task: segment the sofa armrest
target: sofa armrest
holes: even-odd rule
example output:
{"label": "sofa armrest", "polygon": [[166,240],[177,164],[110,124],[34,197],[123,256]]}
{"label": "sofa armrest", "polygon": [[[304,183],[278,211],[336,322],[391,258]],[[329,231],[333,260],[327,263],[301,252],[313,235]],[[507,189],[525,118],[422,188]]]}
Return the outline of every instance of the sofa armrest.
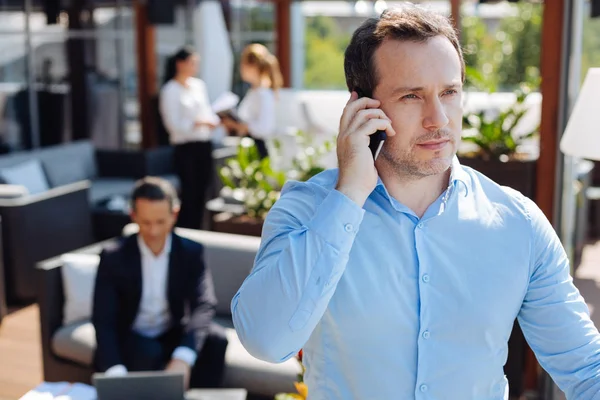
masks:
{"label": "sofa armrest", "polygon": [[[56,331],[62,326],[63,316],[64,295],[61,270],[62,262],[59,258],[48,262],[38,264],[37,271],[37,299],[39,310],[39,314],[41,334],[42,356],[44,368],[52,364],[53,355],[52,350],[52,339]],[[44,370],[44,376],[48,375]]]}
{"label": "sofa armrest", "polygon": [[[6,207],[13,208],[25,206],[37,203],[41,203],[59,197],[76,193],[88,192],[91,185],[90,181],[86,180],[56,187],[40,193],[10,198],[6,198],[0,197],[0,207]],[[0,185],[1,187],[7,185]]]}
{"label": "sofa armrest", "polygon": [[8,184],[0,184],[0,198],[7,199],[22,197],[30,195],[26,187],[22,185]]}
{"label": "sofa armrest", "polygon": [[[44,369],[44,377],[52,376],[54,371],[47,371],[47,368],[53,365],[53,360],[56,356],[52,353],[52,339],[57,330],[62,327],[64,315],[63,314],[65,300],[63,287],[62,274],[63,259],[61,259],[63,254],[41,261],[36,264],[37,303],[38,301],[41,335],[42,353]],[[95,243],[69,252],[70,253],[93,254],[100,254],[103,249],[117,239],[110,239],[105,241]]]}
{"label": "sofa armrest", "polygon": [[98,149],[96,152],[96,157],[97,169],[99,177],[119,177],[139,179],[146,175],[146,163],[143,151],[129,150],[108,150]]}
{"label": "sofa armrest", "polygon": [[43,193],[12,199],[0,199],[0,216],[2,220],[3,243],[7,296],[12,300],[26,300],[35,298],[35,263],[40,261],[93,243],[93,236],[90,205],[89,204],[89,181],[83,181],[55,188]]}
{"label": "sofa armrest", "polygon": [[158,176],[175,174],[174,159],[174,148],[170,146],[163,146],[147,150],[145,155],[146,163],[146,175],[153,176]]}

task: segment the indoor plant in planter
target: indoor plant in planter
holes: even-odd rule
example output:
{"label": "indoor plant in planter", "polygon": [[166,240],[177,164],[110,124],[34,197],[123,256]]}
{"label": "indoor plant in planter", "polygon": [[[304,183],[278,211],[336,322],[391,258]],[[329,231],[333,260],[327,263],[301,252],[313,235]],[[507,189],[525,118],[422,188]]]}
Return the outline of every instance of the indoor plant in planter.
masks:
{"label": "indoor plant in planter", "polygon": [[[260,236],[264,219],[267,213],[277,200],[286,181],[290,179],[304,182],[325,169],[319,165],[319,159],[333,149],[333,143],[328,141],[319,146],[313,146],[309,136],[300,131],[295,134],[300,150],[296,153],[286,169],[279,169],[274,166],[270,157],[261,159],[252,138],[243,138],[240,142],[236,157],[229,159],[219,171],[219,175],[224,186],[221,196],[229,199],[230,202],[237,202],[243,206],[243,213],[235,215],[228,213],[217,214],[214,219],[213,226],[214,231]],[[278,142],[274,139],[274,148],[270,153],[277,157],[276,153],[279,148]]]}
{"label": "indoor plant in planter", "polygon": [[301,349],[297,354],[295,358],[298,362],[300,367],[300,371],[297,376],[297,381],[294,383],[297,393],[280,393],[276,395],[274,400],[306,400],[308,396],[308,387],[304,382],[304,378],[305,368],[302,361],[303,355],[303,350]]}
{"label": "indoor plant in planter", "polygon": [[529,109],[525,103],[531,91],[528,85],[523,84],[516,92],[516,100],[511,106],[492,115],[491,111],[486,110],[465,114],[463,118],[463,142],[475,144],[476,150],[458,153],[461,164],[468,166],[482,173],[501,185],[512,187],[531,199],[535,194],[536,170],[536,157],[519,149],[522,143],[538,134],[539,126],[529,131],[519,134],[515,133],[518,126]]}

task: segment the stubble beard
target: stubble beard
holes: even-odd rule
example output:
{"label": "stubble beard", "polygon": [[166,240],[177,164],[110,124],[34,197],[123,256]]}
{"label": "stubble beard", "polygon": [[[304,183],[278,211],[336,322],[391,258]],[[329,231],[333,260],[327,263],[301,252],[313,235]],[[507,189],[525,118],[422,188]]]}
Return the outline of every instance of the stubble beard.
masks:
{"label": "stubble beard", "polygon": [[404,180],[418,180],[429,176],[441,174],[447,171],[451,166],[455,151],[448,155],[444,155],[448,150],[445,148],[436,152],[433,158],[426,160],[419,160],[416,156],[416,151],[417,144],[431,140],[447,138],[451,141],[446,145],[455,148],[455,141],[452,135],[445,131],[436,131],[438,132],[429,133],[421,136],[411,143],[409,149],[401,151],[396,150],[389,147],[389,143],[385,143],[381,151],[380,155],[388,166],[399,179]]}

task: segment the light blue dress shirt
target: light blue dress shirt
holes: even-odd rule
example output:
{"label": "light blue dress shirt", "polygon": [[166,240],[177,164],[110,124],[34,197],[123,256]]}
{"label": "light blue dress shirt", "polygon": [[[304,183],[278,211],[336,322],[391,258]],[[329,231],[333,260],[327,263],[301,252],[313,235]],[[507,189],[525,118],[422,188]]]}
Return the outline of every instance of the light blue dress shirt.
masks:
{"label": "light blue dress shirt", "polygon": [[589,309],[571,280],[568,260],[554,230],[537,205],[517,192],[500,186],[470,168],[460,166],[455,157],[449,187],[420,218],[389,195],[381,180],[362,208],[336,190],[337,170],[329,170],[304,183],[289,182],[265,220],[262,242],[253,269],[232,301],[233,322],[243,345],[255,357],[272,362],[282,362],[303,348],[309,400],[405,400],[412,399],[483,400],[508,399],[508,385],[502,369],[507,359],[507,343],[516,317],[540,362],[571,400],[600,399],[600,337],[589,317]]}

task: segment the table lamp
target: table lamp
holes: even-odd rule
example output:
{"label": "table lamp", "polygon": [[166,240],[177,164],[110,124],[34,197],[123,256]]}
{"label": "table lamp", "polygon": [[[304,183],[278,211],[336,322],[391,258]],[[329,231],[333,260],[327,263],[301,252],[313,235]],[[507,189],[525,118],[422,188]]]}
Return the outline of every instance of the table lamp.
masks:
{"label": "table lamp", "polygon": [[563,153],[575,157],[600,161],[600,68],[590,68],[582,85],[574,107],[570,116],[565,130],[560,143],[560,148]]}

